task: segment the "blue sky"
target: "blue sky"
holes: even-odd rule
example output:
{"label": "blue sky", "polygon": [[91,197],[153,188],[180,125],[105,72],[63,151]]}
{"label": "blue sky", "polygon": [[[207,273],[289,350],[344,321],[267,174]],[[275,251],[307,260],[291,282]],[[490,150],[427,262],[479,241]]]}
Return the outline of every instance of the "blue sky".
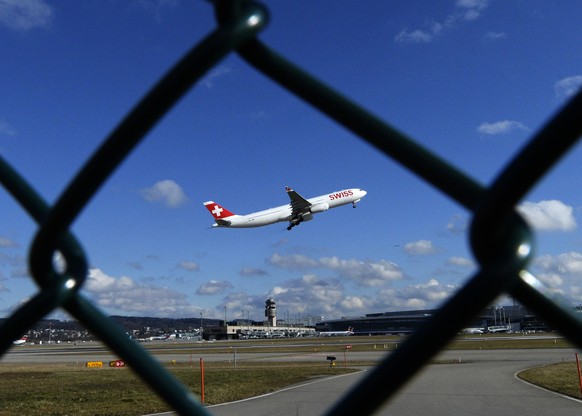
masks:
{"label": "blue sky", "polygon": [[[228,319],[242,316],[263,319],[265,299],[274,297],[280,317],[323,316],[328,319],[385,311],[436,307],[452,295],[476,269],[467,241],[468,211],[261,75],[233,54],[214,67],[153,131],[97,194],[72,227],[88,254],[91,272],[82,292],[109,314],[183,317],[200,316],[222,318],[226,307]],[[582,85],[582,33],[579,22],[582,6],[579,2],[467,0],[434,1],[298,2],[270,1],[271,23],[259,36],[268,45],[486,185],[541,126]],[[63,2],[43,0],[0,0],[0,153],[49,201],[54,201],[77,170],[126,113],[181,56],[215,27],[211,4],[204,1],[127,1]],[[519,208],[537,230],[537,256],[531,270],[574,304],[582,302],[582,238],[578,224],[582,209],[580,151],[578,147],[530,193]],[[201,203],[213,199],[236,213],[243,214],[287,203],[286,184],[307,198],[354,186],[369,192],[355,211],[347,206],[327,212],[288,232],[284,223],[255,229],[210,229],[213,220]],[[0,315],[4,316],[38,290],[27,274],[26,255],[37,227],[6,192],[0,192]]]}

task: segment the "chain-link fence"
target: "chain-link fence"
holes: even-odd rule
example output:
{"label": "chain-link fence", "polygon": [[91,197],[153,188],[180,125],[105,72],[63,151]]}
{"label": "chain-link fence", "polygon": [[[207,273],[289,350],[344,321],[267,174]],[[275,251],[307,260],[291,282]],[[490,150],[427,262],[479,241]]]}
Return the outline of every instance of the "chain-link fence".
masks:
{"label": "chain-link fence", "polygon": [[[542,177],[576,142],[582,131],[582,92],[577,94],[543,129],[536,134],[490,186],[486,188],[405,136],[285,59],[259,41],[257,35],[268,23],[268,11],[261,4],[240,0],[215,0],[214,5],[218,24],[216,29],[189,51],[126,117],[96,151],[53,205],[49,206],[6,160],[0,159],[0,181],[40,227],[30,246],[29,263],[31,273],[39,287],[39,292],[11,315],[0,328],[0,354],[5,354],[11,344],[38,321],[57,308],[63,308],[82,323],[130,365],[138,375],[180,414],[208,414],[189,391],[115,324],[79,293],[88,273],[87,258],[80,244],[68,230],[79,213],[105,181],[148,132],[203,75],[229,53],[236,52],[253,67],[337,122],[465,207],[472,213],[470,240],[472,251],[479,264],[476,274],[414,334],[329,411],[330,415],[370,414],[391,398],[396,391],[420,369],[475,316],[503,293],[508,294],[548,321],[572,342],[582,349],[582,324],[569,306],[563,305],[527,268],[533,256],[533,233],[514,207]],[[53,263],[54,254],[59,252],[67,264],[62,270]]]}

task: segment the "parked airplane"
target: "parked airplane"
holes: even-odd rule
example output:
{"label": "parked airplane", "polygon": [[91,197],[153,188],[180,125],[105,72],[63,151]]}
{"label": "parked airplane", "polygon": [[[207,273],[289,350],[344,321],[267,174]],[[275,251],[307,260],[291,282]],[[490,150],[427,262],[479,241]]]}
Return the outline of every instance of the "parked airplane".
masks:
{"label": "parked airplane", "polygon": [[462,334],[481,334],[485,333],[485,328],[477,327],[473,327],[469,328],[463,328],[461,331]]}
{"label": "parked airplane", "polygon": [[302,222],[313,219],[313,214],[323,212],[333,208],[351,203],[355,209],[357,203],[368,193],[361,189],[354,188],[331,193],[308,199],[306,199],[289,187],[285,187],[290,200],[289,204],[246,215],[236,215],[219,204],[213,201],[204,202],[204,205],[213,216],[215,221],[214,227],[246,228],[263,226],[286,221],[290,222],[286,230],[290,230]]}
{"label": "parked airplane", "polygon": [[508,324],[509,325],[501,325],[491,326],[487,327],[487,332],[492,333],[498,333],[503,332],[503,333],[507,332],[511,332],[512,327]]}
{"label": "parked airplane", "polygon": [[323,337],[342,336],[349,336],[354,335],[353,328],[349,327],[347,331],[329,331],[321,332],[320,331],[319,336]]}
{"label": "parked airplane", "polygon": [[13,341],[13,344],[16,345],[21,345],[25,344],[28,340],[28,336],[26,335],[23,336],[23,337],[17,340]]}
{"label": "parked airplane", "polygon": [[148,338],[146,338],[150,341],[161,340],[165,340],[169,339],[170,335],[160,335],[158,336],[151,336]]}

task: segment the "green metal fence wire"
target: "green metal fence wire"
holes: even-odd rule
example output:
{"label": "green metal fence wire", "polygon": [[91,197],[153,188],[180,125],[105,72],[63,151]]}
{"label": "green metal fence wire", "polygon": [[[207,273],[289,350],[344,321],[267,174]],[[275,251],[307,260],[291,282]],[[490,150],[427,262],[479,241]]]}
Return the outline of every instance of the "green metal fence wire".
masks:
{"label": "green metal fence wire", "polygon": [[[337,92],[262,44],[257,37],[268,22],[268,11],[262,4],[244,0],[214,0],[217,28],[188,52],[127,116],[97,150],[52,206],[48,205],[8,162],[0,158],[0,182],[38,224],[39,229],[30,247],[29,260],[30,271],[40,291],[9,317],[0,328],[0,355],[4,354],[12,343],[43,317],[58,308],[63,308],[82,323],[131,366],[138,375],[180,415],[209,414],[190,392],[135,342],[128,339],[121,329],[79,293],[88,273],[87,258],[81,246],[69,229],[76,217],[112,173],[151,129],[203,75],[229,53],[235,52],[259,71],[370,144],[472,212],[470,245],[480,267],[476,274],[412,336],[328,411],[329,416],[371,414],[389,399],[476,315],[503,293],[507,293],[548,321],[578,347],[582,348],[582,323],[569,308],[526,269],[534,254],[533,232],[514,208],[526,194],[562,156],[568,152],[582,134],[582,92],[577,95],[541,130],[536,134],[490,186],[485,187]],[[52,261],[57,252],[66,260],[62,271]]]}

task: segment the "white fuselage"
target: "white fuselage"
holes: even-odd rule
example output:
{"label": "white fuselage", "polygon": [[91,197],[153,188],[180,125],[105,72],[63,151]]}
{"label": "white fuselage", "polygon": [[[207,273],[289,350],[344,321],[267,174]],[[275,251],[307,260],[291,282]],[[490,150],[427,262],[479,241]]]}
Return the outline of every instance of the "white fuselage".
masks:
{"label": "white fuselage", "polygon": [[[214,227],[243,228],[260,227],[278,222],[293,221],[295,216],[292,211],[291,205],[287,204],[281,206],[245,215],[234,215],[227,218],[230,224],[226,225],[213,224]],[[302,215],[304,221],[311,220],[313,214],[350,203],[355,204],[366,195],[366,191],[356,188],[352,188],[308,199],[307,201],[312,204],[310,212]]]}
{"label": "white fuselage", "polygon": [[355,334],[351,331],[328,331],[326,332],[322,332],[318,334],[321,337],[325,337],[344,336],[351,336]]}

